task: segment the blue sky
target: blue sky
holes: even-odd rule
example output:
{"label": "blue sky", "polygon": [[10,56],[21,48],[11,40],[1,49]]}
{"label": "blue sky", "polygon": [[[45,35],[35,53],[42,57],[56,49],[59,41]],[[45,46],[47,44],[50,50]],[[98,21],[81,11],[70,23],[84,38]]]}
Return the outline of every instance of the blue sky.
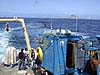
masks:
{"label": "blue sky", "polygon": [[56,16],[60,17],[58,16],[66,17],[72,14],[74,14],[78,15],[82,17],[98,17],[96,18],[100,17],[100,0],[0,0],[0,16],[24,16],[39,17],[52,17],[50,16],[55,17],[55,16],[58,17]]}

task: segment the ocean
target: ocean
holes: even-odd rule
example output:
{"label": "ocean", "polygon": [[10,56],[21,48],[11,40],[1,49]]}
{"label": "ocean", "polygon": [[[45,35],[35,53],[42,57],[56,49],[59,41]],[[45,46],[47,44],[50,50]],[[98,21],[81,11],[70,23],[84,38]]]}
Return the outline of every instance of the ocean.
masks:
{"label": "ocean", "polygon": [[[73,31],[71,32],[75,32],[77,29],[77,33],[78,31],[81,35],[82,34],[86,35],[91,37],[87,39],[90,40],[92,40],[94,43],[94,45],[99,47],[99,44],[96,38],[96,35],[100,35],[100,20],[84,19],[77,19],[77,26],[76,24],[76,20],[74,19],[58,18],[51,18],[53,19],[49,18],[24,18],[25,20],[26,27],[28,32],[31,44],[32,49],[33,48],[36,48],[37,46],[38,38],[40,38],[43,33],[51,29],[51,28],[54,29],[67,29]],[[10,31],[8,32],[5,31],[5,24],[7,23],[1,22],[0,25],[0,59],[2,62],[5,54],[5,49],[9,47],[14,47],[19,50],[22,48],[26,48],[26,43],[24,37],[23,31],[20,23],[15,23],[11,22],[9,23]],[[98,43],[95,43],[96,42]]]}

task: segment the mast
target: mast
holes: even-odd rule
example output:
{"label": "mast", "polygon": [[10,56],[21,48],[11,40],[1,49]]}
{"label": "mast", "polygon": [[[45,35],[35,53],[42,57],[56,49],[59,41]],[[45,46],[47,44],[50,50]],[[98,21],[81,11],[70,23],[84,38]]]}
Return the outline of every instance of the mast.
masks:
{"label": "mast", "polygon": [[52,28],[53,30],[52,25],[52,18],[51,16],[50,23],[51,29],[50,27],[51,30],[51,34],[52,32]]}
{"label": "mast", "polygon": [[75,16],[75,20],[76,24],[75,23],[76,27],[76,33],[78,31],[77,27],[78,29],[77,22],[77,16]]}

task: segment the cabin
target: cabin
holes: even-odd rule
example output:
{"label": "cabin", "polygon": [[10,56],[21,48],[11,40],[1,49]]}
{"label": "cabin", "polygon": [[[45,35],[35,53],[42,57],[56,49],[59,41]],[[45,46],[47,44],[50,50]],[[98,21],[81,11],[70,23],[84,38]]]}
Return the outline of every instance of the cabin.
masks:
{"label": "cabin", "polygon": [[79,42],[82,38],[81,36],[77,36],[68,34],[64,35],[54,34],[56,35],[52,34],[45,34],[43,38],[43,48],[42,46],[43,53],[43,57],[42,66],[44,66],[44,67],[55,75],[62,75],[70,73],[74,73],[77,66],[76,67],[77,61],[77,54],[78,44],[78,40]]}

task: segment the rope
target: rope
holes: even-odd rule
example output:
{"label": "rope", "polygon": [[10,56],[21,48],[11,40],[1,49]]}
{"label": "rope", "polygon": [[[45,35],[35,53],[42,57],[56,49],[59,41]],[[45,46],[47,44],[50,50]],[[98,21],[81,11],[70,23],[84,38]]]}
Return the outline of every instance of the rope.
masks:
{"label": "rope", "polygon": [[[59,65],[60,63],[60,58],[59,55],[60,57],[59,51],[58,51],[58,55]],[[60,71],[60,75],[61,75],[61,69]],[[58,46],[57,49],[58,50]],[[57,43],[58,43],[58,42],[57,41]]]}
{"label": "rope", "polygon": [[65,65],[64,54],[62,42],[61,44],[62,53],[63,57],[64,67],[65,69],[66,63]]}

